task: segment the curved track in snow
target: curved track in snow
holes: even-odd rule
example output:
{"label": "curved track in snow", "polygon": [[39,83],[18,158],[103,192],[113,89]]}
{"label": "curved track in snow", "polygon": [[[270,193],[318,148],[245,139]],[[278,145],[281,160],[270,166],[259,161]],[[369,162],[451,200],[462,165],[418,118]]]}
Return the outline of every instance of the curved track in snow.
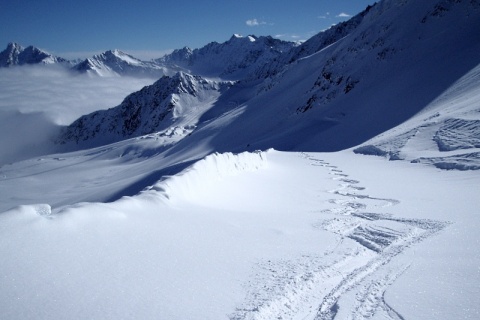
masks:
{"label": "curved track in snow", "polygon": [[[330,192],[342,196],[346,199],[339,201],[334,199],[330,200],[339,205],[336,209],[323,211],[336,217],[326,221],[323,227],[355,242],[376,254],[366,264],[344,274],[342,280],[322,299],[315,319],[334,319],[342,309],[342,318],[362,319],[370,317],[377,313],[383,313],[384,317],[392,319],[402,319],[404,318],[385,301],[385,291],[409,266],[391,263],[394,258],[417,243],[443,229],[448,223],[439,221],[420,219],[404,219],[381,212],[385,208],[399,204],[398,200],[375,197],[365,193],[365,188],[361,187],[359,181],[348,179],[348,175],[338,168],[307,154],[303,154],[314,165],[324,166],[329,169],[333,179],[339,181],[339,188]],[[354,296],[354,303],[349,302],[342,305],[342,299],[344,295]]]}

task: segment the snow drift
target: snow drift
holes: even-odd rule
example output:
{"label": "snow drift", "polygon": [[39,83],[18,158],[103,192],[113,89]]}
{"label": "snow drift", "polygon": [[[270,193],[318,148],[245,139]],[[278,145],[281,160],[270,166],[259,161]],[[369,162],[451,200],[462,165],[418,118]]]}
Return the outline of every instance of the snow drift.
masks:
{"label": "snow drift", "polygon": [[[224,294],[216,299],[222,304],[206,306],[210,296],[229,291],[223,284],[231,281],[230,270],[244,262],[235,257],[225,264],[223,258],[225,253],[242,245],[236,241],[216,243],[227,231],[239,232],[220,222],[194,210],[178,210],[176,206],[190,202],[203,193],[208,193],[209,187],[232,176],[265,168],[267,161],[265,152],[238,154],[216,154],[208,156],[179,174],[165,179],[134,197],[125,197],[113,203],[81,203],[57,209],[47,204],[22,205],[0,214],[0,228],[2,235],[0,251],[5,260],[1,267],[3,275],[0,296],[4,302],[14,297],[15,303],[1,304],[0,317],[15,318],[20,314],[22,318],[83,318],[88,314],[94,318],[127,318],[138,317],[154,319],[160,316],[172,319],[203,317],[213,314],[220,316],[226,307],[233,308],[230,294]],[[190,306],[180,313],[174,301]],[[199,229],[199,224],[206,219],[211,221]],[[243,266],[240,274],[248,273],[248,267]],[[218,268],[223,269],[224,276],[216,274]],[[193,296],[200,302],[190,304]],[[156,303],[159,299],[171,306]],[[171,283],[165,280],[170,279],[178,279]],[[199,294],[201,289],[209,295]],[[135,304],[140,308],[133,312]],[[9,290],[14,283],[14,291]],[[19,244],[22,250],[15,249]]]}
{"label": "snow drift", "polygon": [[151,191],[160,192],[165,198],[173,201],[177,199],[192,200],[201,197],[201,193],[208,192],[209,186],[228,176],[239,174],[245,171],[254,171],[266,167],[267,163],[267,152],[256,151],[258,152],[244,152],[239,154],[227,153],[214,153],[197,162],[188,168],[176,175],[162,178],[159,182],[143,191],[142,194],[151,193]]}

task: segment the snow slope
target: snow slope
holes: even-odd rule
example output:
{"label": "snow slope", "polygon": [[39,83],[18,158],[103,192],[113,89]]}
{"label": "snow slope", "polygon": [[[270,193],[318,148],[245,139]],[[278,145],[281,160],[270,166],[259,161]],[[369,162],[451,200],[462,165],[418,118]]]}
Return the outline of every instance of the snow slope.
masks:
{"label": "snow slope", "polygon": [[[466,1],[460,2],[449,2],[448,8],[439,16],[433,14],[437,1],[384,1],[377,4],[366,13],[361,23],[347,36],[316,53],[292,63],[280,73],[264,82],[264,91],[248,102],[249,107],[244,115],[249,121],[238,120],[238,128],[251,122],[249,115],[267,124],[248,139],[256,141],[255,148],[270,146],[280,149],[313,150],[332,151],[352,147],[402,123],[420,112],[431,102],[478,65],[479,42],[475,39],[479,24],[480,4]],[[272,114],[278,115],[272,120]]]}

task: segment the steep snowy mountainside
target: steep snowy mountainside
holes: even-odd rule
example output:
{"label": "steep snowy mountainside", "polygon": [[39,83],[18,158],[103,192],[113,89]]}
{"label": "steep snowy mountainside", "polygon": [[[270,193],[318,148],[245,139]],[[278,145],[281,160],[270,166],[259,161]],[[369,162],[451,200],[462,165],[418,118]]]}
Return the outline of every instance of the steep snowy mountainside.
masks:
{"label": "steep snowy mountainside", "polygon": [[197,74],[208,77],[218,77],[229,80],[238,80],[260,68],[267,63],[279,57],[297,46],[297,43],[284,41],[267,36],[258,37],[251,35],[245,37],[235,34],[227,41],[222,43],[212,42],[201,48],[193,50],[187,47],[175,51],[161,58],[155,60],[156,63],[174,69],[179,68],[193,74]]}
{"label": "steep snowy mountainside", "polygon": [[130,55],[119,50],[109,50],[90,58],[86,59],[73,67],[74,70],[91,74],[103,76],[117,76],[121,75],[136,76],[160,77],[168,73],[165,69],[151,62],[142,61]]}
{"label": "steep snowy mountainside", "polygon": [[[179,72],[172,76],[164,76],[153,84],[145,87],[141,90],[127,96],[119,106],[106,110],[97,111],[78,119],[63,131],[59,143],[64,144],[75,142],[85,147],[105,144],[125,139],[158,132],[160,136],[171,135],[182,138],[189,133],[197,124],[199,118],[232,83],[207,80],[199,76],[190,75],[183,72]],[[175,138],[169,142],[176,142]]]}
{"label": "steep snowy mountainside", "polygon": [[478,65],[480,45],[476,30],[480,30],[480,3],[469,1],[383,1],[370,8],[365,14],[360,24],[347,36],[311,55],[298,60],[288,65],[277,75],[266,79],[257,97],[247,103],[251,106],[238,120],[238,130],[252,119],[260,129],[250,136],[247,143],[258,148],[273,147],[280,149],[327,151],[339,150],[352,147],[404,122],[425,108],[453,84]]}
{"label": "steep snowy mountainside", "polygon": [[37,64],[49,64],[62,63],[67,64],[70,62],[67,60],[50,54],[42,50],[32,46],[29,46],[25,48],[18,44],[13,42],[8,44],[6,49],[0,53],[0,67],[6,67],[18,65]]}

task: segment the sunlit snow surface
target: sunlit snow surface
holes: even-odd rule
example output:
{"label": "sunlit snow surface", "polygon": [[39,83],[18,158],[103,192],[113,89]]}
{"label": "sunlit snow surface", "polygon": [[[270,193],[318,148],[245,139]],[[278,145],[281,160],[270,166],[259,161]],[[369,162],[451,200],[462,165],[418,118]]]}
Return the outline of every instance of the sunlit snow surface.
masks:
{"label": "sunlit snow surface", "polygon": [[[328,154],[316,153],[285,153],[271,150],[266,152],[213,154],[171,177],[166,177],[133,197],[124,197],[112,203],[82,203],[63,206],[40,204],[15,207],[0,214],[0,244],[1,264],[0,317],[7,319],[89,318],[94,319],[272,319],[279,317],[294,319],[365,318],[371,316],[394,318],[474,318],[478,312],[480,249],[476,230],[480,227],[477,192],[480,178],[475,172],[445,171],[428,166],[397,162],[345,152]],[[74,173],[64,178],[78,180],[77,187],[65,191],[72,199],[103,182],[105,177],[90,175],[87,182],[83,165],[75,157],[90,157],[85,153],[48,161],[64,161]],[[136,166],[126,161],[110,165],[119,182],[122,170],[130,170]],[[40,179],[45,173],[38,172],[33,165],[23,170],[26,179]],[[142,160],[144,169],[160,164],[152,157]],[[43,180],[45,187],[62,184],[59,179]],[[57,190],[54,195],[45,194],[45,199],[54,200],[60,196]]]}

